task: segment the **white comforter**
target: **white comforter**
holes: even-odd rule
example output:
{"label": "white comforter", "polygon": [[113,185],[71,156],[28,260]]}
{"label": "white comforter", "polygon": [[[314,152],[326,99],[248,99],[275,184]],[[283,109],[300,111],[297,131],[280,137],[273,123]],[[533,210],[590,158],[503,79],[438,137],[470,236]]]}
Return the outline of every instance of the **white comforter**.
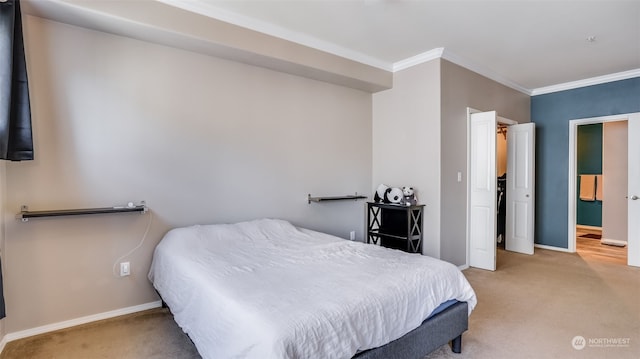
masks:
{"label": "white comforter", "polygon": [[461,272],[452,264],[428,257],[346,240],[317,232],[297,228],[285,221],[265,219],[235,224],[195,226],[171,230],[156,247],[149,278],[173,312],[175,320],[191,338],[204,358],[351,358],[357,351],[381,346],[402,336],[420,325],[438,305],[450,299],[469,302],[469,314],[476,304],[475,293]]}

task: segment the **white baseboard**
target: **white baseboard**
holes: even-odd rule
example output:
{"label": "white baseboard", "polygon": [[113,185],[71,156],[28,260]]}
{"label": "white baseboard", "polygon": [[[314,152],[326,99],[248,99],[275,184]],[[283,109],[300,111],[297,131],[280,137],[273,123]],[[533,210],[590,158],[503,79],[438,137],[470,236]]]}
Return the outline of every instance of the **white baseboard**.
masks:
{"label": "white baseboard", "polygon": [[570,253],[574,253],[565,248],[558,247],[552,246],[538,244],[533,245],[537,248],[545,249],[550,250],[563,252]]}
{"label": "white baseboard", "polygon": [[463,264],[463,265],[458,266],[458,269],[462,271],[463,270],[470,268],[471,267],[467,264]]}
{"label": "white baseboard", "polygon": [[139,305],[119,309],[111,311],[69,320],[20,331],[6,334],[0,341],[0,354],[7,343],[19,339],[67,328],[92,322],[111,318],[123,315],[130,314],[150,309],[161,307],[162,303],[160,300]]}

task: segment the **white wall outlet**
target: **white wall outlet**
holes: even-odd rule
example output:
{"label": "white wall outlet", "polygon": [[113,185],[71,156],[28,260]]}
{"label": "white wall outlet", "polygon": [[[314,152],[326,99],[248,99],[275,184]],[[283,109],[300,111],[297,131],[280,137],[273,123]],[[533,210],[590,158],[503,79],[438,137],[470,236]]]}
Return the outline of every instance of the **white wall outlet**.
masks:
{"label": "white wall outlet", "polygon": [[120,263],[120,275],[121,277],[130,275],[130,262],[124,262]]}
{"label": "white wall outlet", "polygon": [[356,238],[356,232],[354,231],[350,231],[350,237],[349,237],[351,241],[354,241]]}

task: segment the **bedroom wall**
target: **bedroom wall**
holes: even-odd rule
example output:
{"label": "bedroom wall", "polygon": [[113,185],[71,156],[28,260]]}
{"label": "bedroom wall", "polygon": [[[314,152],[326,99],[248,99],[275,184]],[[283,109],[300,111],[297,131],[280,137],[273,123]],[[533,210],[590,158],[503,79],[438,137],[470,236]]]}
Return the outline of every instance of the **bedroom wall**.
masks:
{"label": "bedroom wall", "polygon": [[531,97],[531,118],[536,124],[536,222],[535,231],[536,243],[566,249],[568,248],[568,203],[569,121],[576,119],[640,112],[640,77],[570,90],[535,96]]}
{"label": "bedroom wall", "polygon": [[[500,116],[522,123],[530,122],[530,97],[526,94],[510,88],[453,63],[443,60],[441,67],[441,145],[441,203],[441,259],[460,265],[466,264],[466,250],[467,164],[467,106],[482,111],[496,110]],[[457,181],[457,172],[462,172],[462,182]]]}
{"label": "bedroom wall", "polygon": [[[426,204],[424,223],[424,244],[423,253],[461,266],[466,264],[466,227],[467,107],[488,111],[497,110],[500,116],[523,122],[529,122],[530,96],[505,86],[446,60],[436,59],[395,73],[393,88],[373,95],[373,186],[383,183],[392,186],[412,185],[418,189],[420,203]],[[462,181],[457,183],[457,171],[463,172]]]}
{"label": "bedroom wall", "polygon": [[[201,223],[233,222],[263,217],[283,218],[302,226],[346,237],[352,229],[363,239],[364,219],[363,201],[332,202],[327,204],[307,203],[306,195],[337,195],[370,192],[372,167],[372,99],[369,93],[203,55],[27,16],[24,23],[31,93],[36,160],[28,162],[7,164],[7,197],[4,202],[6,230],[5,249],[7,316],[5,329],[8,333],[151,302],[158,299],[146,277],[154,246],[170,228]],[[13,218],[23,203],[33,210],[111,206],[146,199],[152,215],[125,214],[34,220],[22,224]],[[112,275],[113,261],[139,244],[151,217],[150,232],[141,247],[125,260],[131,261],[132,276],[121,278]]]}
{"label": "bedroom wall", "polygon": [[394,73],[394,88],[373,95],[373,158],[372,193],[381,182],[392,187],[411,186],[415,189],[420,203],[425,204],[423,223],[423,253],[436,258],[440,257],[440,185],[439,181],[440,157],[440,60],[437,59]]}

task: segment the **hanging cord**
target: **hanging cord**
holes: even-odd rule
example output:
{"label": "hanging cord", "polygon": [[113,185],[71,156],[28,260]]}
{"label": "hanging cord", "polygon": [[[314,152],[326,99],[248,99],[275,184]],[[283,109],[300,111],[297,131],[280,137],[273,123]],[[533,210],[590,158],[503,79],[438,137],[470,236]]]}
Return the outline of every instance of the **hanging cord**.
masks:
{"label": "hanging cord", "polygon": [[112,268],[112,274],[116,277],[120,278],[120,275],[116,272],[116,268],[119,262],[126,257],[130,255],[138,249],[143,245],[145,241],[151,225],[153,216],[151,211],[148,211],[149,215],[149,219],[144,233],[139,244],[128,252],[117,259],[115,261]]}

